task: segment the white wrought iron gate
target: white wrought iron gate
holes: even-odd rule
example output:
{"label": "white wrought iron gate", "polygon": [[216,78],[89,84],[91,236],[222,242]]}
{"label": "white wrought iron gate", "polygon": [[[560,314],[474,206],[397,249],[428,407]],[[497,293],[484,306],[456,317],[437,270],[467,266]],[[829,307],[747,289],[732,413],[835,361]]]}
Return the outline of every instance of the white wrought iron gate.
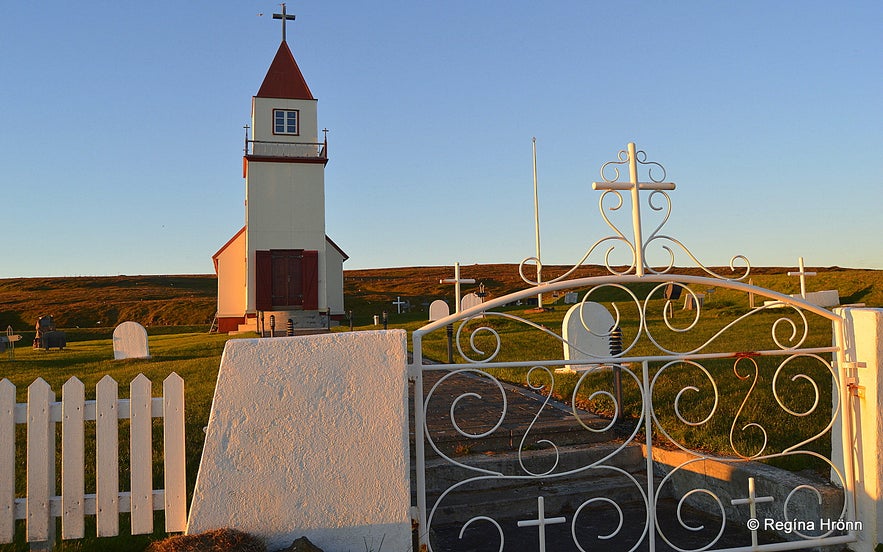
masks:
{"label": "white wrought iron gate", "polygon": [[[798,297],[744,283],[751,269],[745,257],[735,257],[730,267],[737,275],[728,279],[701,265],[679,241],[659,233],[672,210],[663,168],[631,145],[602,169],[600,214],[616,234],[597,241],[574,268],[547,283],[528,280],[522,266],[522,276],[532,287],[431,323],[413,333],[413,361],[417,519],[421,545],[430,550],[778,550],[841,544],[855,540],[850,408],[852,372],[857,364],[845,355],[843,319]],[[614,321],[599,328],[597,319],[581,315],[582,338],[564,336],[551,321],[561,318],[541,310],[526,313],[524,303],[538,295],[576,294],[578,314],[590,303],[602,304]],[[622,192],[631,193],[633,241],[607,217],[623,205]],[[639,191],[650,190],[647,203],[662,222],[644,239]],[[685,252],[697,267],[674,275],[675,248]],[[651,268],[644,255],[658,244],[668,259],[662,268]],[[605,263],[594,276],[584,261],[605,246]],[[831,462],[831,436],[836,429],[844,460],[841,467]],[[601,352],[587,344],[593,335],[606,343],[613,334],[623,342]],[[625,266],[615,267],[610,260],[617,246],[627,251]],[[448,328],[453,328],[454,363],[445,361]],[[617,165],[629,164],[630,182],[620,182]],[[650,165],[650,182],[638,182],[639,166]],[[517,406],[512,397],[531,396]]]}

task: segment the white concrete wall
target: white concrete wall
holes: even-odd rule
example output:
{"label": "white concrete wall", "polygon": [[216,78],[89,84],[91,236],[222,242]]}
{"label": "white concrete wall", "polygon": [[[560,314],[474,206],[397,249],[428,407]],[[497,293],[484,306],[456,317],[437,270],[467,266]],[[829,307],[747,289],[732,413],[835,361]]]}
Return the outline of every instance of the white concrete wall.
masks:
{"label": "white concrete wall", "polygon": [[378,545],[383,538],[383,550],[400,551],[411,550],[408,438],[406,333],[401,329],[273,339],[230,340],[224,350],[188,525],[191,534],[228,526],[265,538],[270,550],[289,546],[296,537],[305,536],[326,551],[363,550],[366,542]]}
{"label": "white concrete wall", "polygon": [[[854,550],[871,552],[883,539],[883,451],[883,417],[880,410],[883,397],[883,309],[853,308],[843,308],[834,310],[846,319],[847,358],[864,363],[865,367],[852,370],[856,378],[857,391],[853,396],[852,414],[855,420],[856,512],[856,519],[862,522],[862,530],[857,532],[858,542],[849,546]],[[842,417],[839,417],[832,431],[832,460],[836,466],[843,466],[842,442]]]}

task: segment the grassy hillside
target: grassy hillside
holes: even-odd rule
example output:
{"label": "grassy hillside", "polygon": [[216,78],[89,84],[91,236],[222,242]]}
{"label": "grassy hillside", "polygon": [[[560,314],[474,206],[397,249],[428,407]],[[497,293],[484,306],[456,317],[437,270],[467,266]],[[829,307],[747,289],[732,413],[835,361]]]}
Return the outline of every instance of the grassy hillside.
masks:
{"label": "grassy hillside", "polygon": [[[412,311],[428,312],[428,303],[436,299],[447,299],[450,305],[454,292],[451,284],[440,284],[438,280],[453,277],[453,267],[413,267],[345,271],[345,293],[347,308],[354,310],[354,316],[368,316],[385,310],[391,314],[397,311],[392,303],[399,296],[412,304]],[[839,290],[842,304],[864,303],[870,307],[883,307],[883,271],[830,267],[807,269],[818,272],[817,276],[807,278],[807,291],[834,289]],[[529,287],[520,278],[517,265],[513,264],[461,265],[461,278],[472,278],[485,285],[490,297],[497,297]],[[784,293],[800,293],[799,279],[785,274],[793,268],[761,267],[752,269],[750,277],[755,285]],[[596,266],[586,266],[577,270],[570,278],[607,275],[606,269]],[[551,279],[567,271],[571,267],[547,266],[544,270],[544,278]],[[677,270],[681,274],[706,275],[698,269]],[[463,294],[476,290],[477,285],[463,285]],[[730,273],[728,268],[716,268],[716,272],[723,275]],[[557,300],[563,301],[563,292]]]}
{"label": "grassy hillside", "polygon": [[178,276],[136,276],[0,279],[0,329],[10,325],[18,331],[32,329],[40,316],[52,315],[58,327],[75,328],[115,327],[120,321],[133,320],[146,326],[211,324],[216,308],[217,281],[214,276],[200,275]]}
{"label": "grassy hillside", "polygon": [[[58,326],[65,328],[112,328],[122,321],[134,320],[148,327],[206,325],[211,323],[216,307],[217,280],[214,275],[179,275],[175,276],[136,276],[0,279],[0,330],[10,325],[18,332],[31,330],[39,316],[52,314]],[[438,283],[442,279],[454,277],[452,266],[433,267],[386,268],[344,271],[346,308],[353,311],[356,325],[366,325],[372,316],[385,310],[391,314],[397,311],[392,302],[401,297],[412,304],[411,318],[418,319],[417,313],[427,313],[430,301],[441,298],[451,302],[453,285]],[[830,268],[811,268],[820,274],[807,279],[808,290],[839,289],[843,304],[863,302],[868,306],[883,307],[883,271]],[[490,297],[497,297],[528,287],[519,277],[517,264],[488,264],[461,266],[461,277],[474,279],[485,284]],[[752,280],[757,285],[786,293],[799,293],[799,279],[785,275],[789,268],[761,268],[752,269]],[[585,266],[575,272],[573,278],[606,274],[602,267]],[[570,267],[546,266],[543,277],[550,279],[566,271]],[[464,294],[478,287],[463,285]],[[687,274],[701,274],[697,269],[687,269]],[[728,269],[718,269],[718,273],[725,274]]]}

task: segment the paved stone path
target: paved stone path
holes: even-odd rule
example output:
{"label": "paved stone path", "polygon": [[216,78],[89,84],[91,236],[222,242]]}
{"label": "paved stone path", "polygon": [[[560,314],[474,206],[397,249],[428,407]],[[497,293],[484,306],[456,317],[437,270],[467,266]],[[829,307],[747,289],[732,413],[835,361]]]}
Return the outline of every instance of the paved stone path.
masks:
{"label": "paved stone path", "polygon": [[[427,412],[428,432],[440,451],[468,465],[483,461],[497,462],[492,469],[506,472],[506,455],[515,457],[525,433],[540,412],[527,437],[524,457],[549,467],[550,449],[540,441],[550,439],[561,449],[573,452],[579,466],[595,448],[599,457],[611,450],[610,438],[616,431],[601,435],[587,431],[576,422],[571,407],[552,401],[543,408],[545,397],[528,389],[502,383],[506,399],[505,416],[499,428],[485,438],[471,439],[459,433],[450,419],[453,405],[453,419],[464,433],[481,434],[493,429],[503,411],[503,396],[498,386],[487,378],[469,374],[450,375],[443,371],[426,371],[424,375],[424,394],[432,394]],[[571,531],[576,508],[589,497],[616,497],[623,489],[611,484],[610,477],[600,478],[593,474],[564,480],[534,479],[517,486],[500,489],[487,488],[459,498],[447,497],[451,505],[439,511],[431,527],[433,551],[498,551],[500,544],[499,530],[488,521],[476,521],[460,534],[463,525],[474,516],[487,515],[499,523],[504,535],[504,551],[531,552],[539,550],[539,528],[519,527],[517,522],[538,518],[537,496],[546,495],[546,518],[565,517],[566,523],[546,525],[545,530],[546,550],[564,552],[577,551]],[[583,510],[578,519],[577,538],[585,550],[629,550],[641,540],[645,541],[636,550],[648,550],[647,538],[643,534],[647,513],[645,503],[631,482],[627,484],[634,496],[631,500],[617,500],[625,521],[622,530],[612,539],[597,539],[614,531],[620,519],[615,507],[602,500]],[[684,509],[684,517],[692,524],[705,526],[702,531],[687,531],[676,520],[676,500],[667,498],[659,501],[658,521],[665,535],[683,549],[700,549],[714,539],[720,527],[720,520],[695,509]],[[715,548],[750,545],[750,534],[745,530],[730,523]],[[443,482],[433,491],[432,475],[445,478],[431,468],[427,475],[430,507],[452,481]],[[585,424],[597,427],[607,425],[609,421],[585,412],[579,412]],[[427,465],[447,465],[427,446]],[[656,551],[675,550],[658,538]],[[513,460],[511,475],[526,475]],[[451,478],[457,482],[462,476]]]}

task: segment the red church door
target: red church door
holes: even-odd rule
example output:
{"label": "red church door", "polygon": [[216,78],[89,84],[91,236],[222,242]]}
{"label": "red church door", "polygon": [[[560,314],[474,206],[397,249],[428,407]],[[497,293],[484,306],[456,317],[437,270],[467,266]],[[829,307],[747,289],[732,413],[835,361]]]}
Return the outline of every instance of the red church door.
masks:
{"label": "red church door", "polygon": [[318,310],[318,252],[298,249],[279,249],[281,250],[256,251],[256,308],[263,311],[293,309]]}

